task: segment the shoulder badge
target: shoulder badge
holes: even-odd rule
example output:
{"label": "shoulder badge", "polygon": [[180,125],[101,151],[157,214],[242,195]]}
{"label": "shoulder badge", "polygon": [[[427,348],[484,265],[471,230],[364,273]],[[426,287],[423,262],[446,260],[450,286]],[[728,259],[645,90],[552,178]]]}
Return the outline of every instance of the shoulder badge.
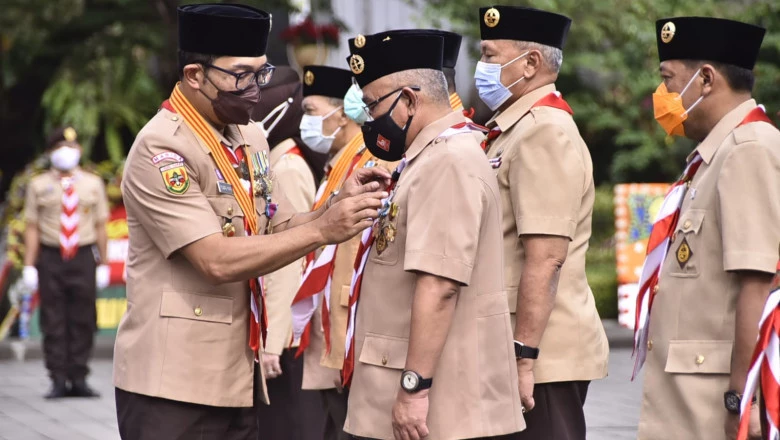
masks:
{"label": "shoulder badge", "polygon": [[178,162],[169,164],[159,168],[167,191],[173,194],[178,195],[184,194],[188,190],[190,182],[189,181],[189,176],[185,166],[184,167],[184,162]]}

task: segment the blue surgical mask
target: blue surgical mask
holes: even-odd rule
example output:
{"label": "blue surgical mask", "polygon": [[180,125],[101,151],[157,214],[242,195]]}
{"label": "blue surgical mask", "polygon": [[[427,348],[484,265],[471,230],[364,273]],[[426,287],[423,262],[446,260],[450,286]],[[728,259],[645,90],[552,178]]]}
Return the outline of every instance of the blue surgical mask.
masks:
{"label": "blue surgical mask", "polygon": [[475,83],[480,99],[494,112],[513,95],[509,89],[525,78],[520,78],[508,86],[504,86],[501,82],[501,72],[503,68],[507,66],[530,53],[526,52],[503,65],[478,61],[475,73]]}
{"label": "blue surgical mask", "polygon": [[311,115],[303,115],[299,128],[301,132],[301,138],[306,145],[313,151],[317,153],[328,154],[335,139],[336,134],[340,131],[341,127],[338,127],[331,135],[325,135],[323,131],[323,121],[337,112],[341,107],[337,107],[325,115],[321,116]]}
{"label": "blue surgical mask", "polygon": [[362,90],[354,83],[348,90],[344,98],[344,112],[348,117],[360,125],[363,125],[367,119],[367,115],[364,109],[365,105],[362,100],[363,96]]}

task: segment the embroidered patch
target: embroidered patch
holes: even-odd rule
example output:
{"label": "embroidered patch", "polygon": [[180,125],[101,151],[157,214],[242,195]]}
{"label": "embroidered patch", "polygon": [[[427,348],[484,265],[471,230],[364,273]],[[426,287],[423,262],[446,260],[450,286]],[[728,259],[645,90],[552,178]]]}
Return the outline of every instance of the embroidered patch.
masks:
{"label": "embroidered patch", "polygon": [[500,156],[495,158],[489,159],[489,162],[492,168],[495,169],[499,168],[501,166],[502,162],[502,158]]}
{"label": "embroidered patch", "polygon": [[378,147],[385,151],[389,151],[390,149],[390,144],[391,144],[390,140],[386,138],[380,134],[377,139],[376,144]]}
{"label": "embroidered patch", "polygon": [[215,173],[218,179],[222,181],[226,180],[225,179],[220,170],[216,168],[215,169]]}
{"label": "embroidered patch", "polygon": [[152,157],[153,164],[157,164],[164,160],[171,160],[177,162],[184,162],[184,158],[174,152],[166,151]]}
{"label": "embroidered patch", "polygon": [[679,264],[681,269],[684,269],[690,259],[693,255],[693,252],[688,244],[687,239],[683,239],[682,243],[681,243],[676,252],[678,264]]}
{"label": "embroidered patch", "polygon": [[166,188],[170,193],[179,195],[185,193],[189,187],[189,176],[183,162],[179,162],[171,164],[159,168]]}

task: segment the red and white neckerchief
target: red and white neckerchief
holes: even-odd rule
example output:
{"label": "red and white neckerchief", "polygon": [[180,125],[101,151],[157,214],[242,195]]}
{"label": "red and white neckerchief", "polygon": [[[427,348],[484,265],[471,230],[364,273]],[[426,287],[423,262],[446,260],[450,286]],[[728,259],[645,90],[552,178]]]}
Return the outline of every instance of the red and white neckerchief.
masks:
{"label": "red and white neckerchief", "polygon": [[753,355],[745,386],[740,408],[740,422],[737,440],[746,440],[748,436],[752,397],[760,385],[765,411],[764,415],[768,432],[764,432],[765,438],[775,440],[780,438],[780,263],[777,264],[778,274],[775,279],[775,288],[770,294],[766,302],[759,325],[759,331],[757,343]]}
{"label": "red and white neckerchief", "polygon": [[72,259],[77,253],[79,241],[78,226],[79,220],[78,207],[79,199],[78,194],[75,190],[75,176],[61,177],[62,193],[60,222],[61,224],[59,238],[61,255],[62,259],[66,261]]}
{"label": "red and white neckerchief", "polygon": [[[550,107],[559,109],[565,111],[571,115],[573,115],[573,111],[566,101],[563,98],[559,91],[554,91],[546,95],[536,102],[529,108],[528,113],[532,108],[543,107]],[[483,140],[481,144],[482,149],[487,152],[492,141],[498,137],[503,132],[497,125],[488,131],[486,136]],[[493,168],[498,168],[501,162],[500,157],[495,159],[491,159],[491,164]]]}
{"label": "red and white neckerchief", "polygon": [[[654,223],[648,242],[647,253],[639,283],[639,288],[636,307],[633,356],[635,356],[635,363],[632,380],[636,377],[645,362],[647,353],[647,343],[649,331],[650,315],[655,295],[658,289],[659,275],[679,219],[681,206],[687,189],[703,160],[697,152],[687,166],[681,178],[669,189]],[[766,114],[762,105],[750,111],[737,127],[753,122],[765,122],[772,123]]]}
{"label": "red and white neckerchief", "polygon": [[[372,226],[363,231],[355,262],[349,295],[349,315],[345,345],[345,358],[342,371],[342,382],[345,387],[350,385],[355,363],[355,335],[356,315],[363,279],[363,273],[375,239]],[[448,128],[436,138],[448,137],[454,135],[477,131],[486,132],[485,127],[469,122],[462,122]],[[389,195],[383,202],[383,211],[387,211],[396,192],[397,183],[407,164],[405,156],[401,161],[392,175],[391,182],[387,189]],[[381,218],[376,218],[375,224],[379,222]]]}

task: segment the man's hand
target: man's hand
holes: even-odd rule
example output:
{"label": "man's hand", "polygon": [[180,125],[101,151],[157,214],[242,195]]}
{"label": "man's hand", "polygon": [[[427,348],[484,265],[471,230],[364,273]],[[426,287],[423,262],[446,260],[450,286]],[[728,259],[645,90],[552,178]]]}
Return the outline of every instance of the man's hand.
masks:
{"label": "man's hand", "polygon": [[518,386],[523,412],[531,411],[535,405],[533,394],[534,390],[535,379],[533,371],[533,360],[529,359],[517,359],[518,381]]}
{"label": "man's hand", "polygon": [[[343,198],[339,195],[340,200],[332,204],[316,221],[323,238],[327,244],[334,244],[344,242],[372,225],[373,220],[377,218],[382,199],[388,196],[388,193],[383,191],[369,192],[368,187],[377,185],[376,181],[370,184],[361,186],[363,192],[356,195]],[[350,191],[359,191],[355,188]]]}
{"label": "man's hand", "polygon": [[427,423],[427,417],[429,405],[428,394],[429,390],[423,390],[413,394],[408,393],[403,390],[399,390],[392,411],[392,423],[395,440],[418,440],[425,439],[429,434]]}
{"label": "man's hand", "polygon": [[102,290],[108,287],[110,283],[110,266],[103,264],[96,267],[96,286],[97,290]]}
{"label": "man's hand", "polygon": [[[748,440],[759,440],[763,439],[760,422],[760,409],[757,403],[752,403],[748,432]],[[738,414],[733,414],[729,412],[727,415],[725,422],[725,431],[727,440],[736,440],[739,427],[740,417]]]}
{"label": "man's hand", "polygon": [[266,373],[266,377],[270,379],[277,378],[282,374],[282,370],[280,364],[280,356],[273,354],[263,353],[262,356],[263,368]]}
{"label": "man's hand", "polygon": [[22,274],[23,282],[26,288],[32,292],[38,289],[38,285],[39,281],[37,269],[33,266],[24,266]]}
{"label": "man's hand", "polygon": [[[386,188],[389,185],[391,176],[388,171],[380,167],[373,167],[369,168],[360,168],[354,171],[343,183],[338,195],[333,201],[334,203],[344,198],[350,197],[368,191],[375,191]],[[361,189],[362,185],[367,188]]]}

